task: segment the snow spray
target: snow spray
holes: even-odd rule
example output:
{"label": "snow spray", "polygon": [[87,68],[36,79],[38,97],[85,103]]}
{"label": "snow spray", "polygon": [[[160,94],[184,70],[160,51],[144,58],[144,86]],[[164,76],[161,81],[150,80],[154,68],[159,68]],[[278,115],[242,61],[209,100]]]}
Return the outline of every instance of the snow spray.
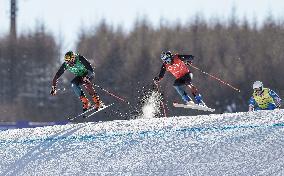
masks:
{"label": "snow spray", "polygon": [[157,91],[153,90],[149,92],[142,98],[143,105],[142,103],[142,112],[140,116],[140,118],[152,118],[156,117],[160,115],[160,104],[162,100],[161,94]]}

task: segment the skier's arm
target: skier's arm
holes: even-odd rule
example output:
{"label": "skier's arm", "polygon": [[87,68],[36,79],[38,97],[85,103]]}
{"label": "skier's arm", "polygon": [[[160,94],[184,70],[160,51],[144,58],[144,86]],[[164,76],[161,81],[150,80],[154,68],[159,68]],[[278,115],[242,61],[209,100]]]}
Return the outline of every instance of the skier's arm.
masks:
{"label": "skier's arm", "polygon": [[66,68],[65,63],[63,63],[55,75],[52,82],[52,86],[56,88],[58,79],[59,79],[61,75],[65,72]]}
{"label": "skier's arm", "polygon": [[163,64],[160,70],[159,76],[158,76],[160,80],[164,77],[166,70],[166,68],[164,64]]}
{"label": "skier's arm", "polygon": [[281,107],[281,101],[282,101],[280,97],[279,97],[277,93],[272,90],[269,89],[269,94],[274,100],[276,107],[279,107],[277,108]]}
{"label": "skier's arm", "polygon": [[155,77],[154,80],[155,82],[159,82],[164,76],[166,71],[166,68],[164,64],[163,64],[160,70],[159,76]]}
{"label": "skier's arm", "polygon": [[256,104],[256,102],[252,96],[249,100],[249,111],[254,111],[254,108]]}
{"label": "skier's arm", "polygon": [[63,63],[55,75],[52,82],[52,85],[50,93],[52,95],[56,95],[57,89],[56,91],[57,83],[57,82],[59,78],[64,72],[66,70],[66,66],[65,63]]}
{"label": "skier's arm", "polygon": [[194,59],[194,56],[192,55],[178,55],[178,56],[181,60],[187,64],[191,64]]}
{"label": "skier's arm", "polygon": [[91,81],[94,79],[94,70],[89,61],[83,56],[79,55],[79,59],[88,71],[87,75],[85,75],[85,78],[84,76],[83,81],[88,81],[86,80]]}
{"label": "skier's arm", "polygon": [[79,59],[85,67],[86,69],[92,73],[94,73],[94,70],[90,63],[85,57],[80,55],[79,58]]}

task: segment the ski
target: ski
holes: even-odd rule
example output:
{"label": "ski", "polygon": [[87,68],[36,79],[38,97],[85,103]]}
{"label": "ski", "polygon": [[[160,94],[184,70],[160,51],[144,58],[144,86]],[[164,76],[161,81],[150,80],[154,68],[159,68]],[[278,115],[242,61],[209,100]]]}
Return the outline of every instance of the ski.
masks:
{"label": "ski", "polygon": [[214,112],[215,110],[216,109],[209,108],[209,107],[196,104],[185,104],[173,103],[173,106],[176,107],[188,108],[193,109],[199,110],[206,111]]}
{"label": "ski", "polygon": [[[72,121],[82,116],[82,117],[88,113],[94,110],[96,108],[94,107],[96,106],[92,107],[86,111],[78,115],[73,117],[69,117],[68,120]],[[96,111],[94,112],[100,112],[98,111],[102,110],[111,105],[113,105],[113,102],[112,104],[105,106],[104,104],[102,108],[100,108]],[[90,115],[85,116],[87,117],[83,117],[86,118],[90,116]],[[93,112],[92,114],[94,114]]]}
{"label": "ski", "polygon": [[70,117],[67,119],[71,121],[82,116],[95,109],[95,107],[93,107],[84,112],[78,115],[73,117]]}
{"label": "ski", "polygon": [[96,111],[93,112],[85,117],[83,118],[88,118],[100,111],[104,110],[104,109],[113,105],[113,102],[112,104],[106,105],[105,105],[101,108],[100,108]]}

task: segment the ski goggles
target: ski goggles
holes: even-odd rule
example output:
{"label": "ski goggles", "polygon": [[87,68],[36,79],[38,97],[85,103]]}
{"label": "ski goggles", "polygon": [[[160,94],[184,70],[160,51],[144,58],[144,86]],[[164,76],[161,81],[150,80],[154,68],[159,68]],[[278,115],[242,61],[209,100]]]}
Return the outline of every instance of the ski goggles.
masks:
{"label": "ski goggles", "polygon": [[68,62],[73,61],[75,57],[75,55],[69,56],[71,55],[66,55],[64,58],[65,61]]}
{"label": "ski goggles", "polygon": [[254,88],[254,91],[257,92],[261,92],[262,90],[262,88]]}

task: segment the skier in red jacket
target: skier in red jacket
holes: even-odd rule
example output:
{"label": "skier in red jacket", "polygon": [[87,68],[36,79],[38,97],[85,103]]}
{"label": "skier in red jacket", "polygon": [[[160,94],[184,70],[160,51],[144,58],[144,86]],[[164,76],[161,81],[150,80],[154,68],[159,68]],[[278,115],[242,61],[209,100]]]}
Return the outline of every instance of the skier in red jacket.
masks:
{"label": "skier in red jacket", "polygon": [[161,58],[163,62],[163,64],[160,71],[159,76],[154,78],[155,85],[156,84],[162,80],[166,71],[169,71],[176,79],[173,85],[175,89],[181,97],[185,103],[186,104],[194,103],[190,97],[188,95],[184,88],[185,85],[189,87],[191,91],[191,92],[195,99],[198,105],[206,106],[202,99],[201,95],[198,91],[196,87],[192,84],[192,78],[193,74],[190,71],[187,66],[189,64],[193,62],[194,56],[192,55],[182,55],[176,54],[174,55],[169,51],[161,53]]}

